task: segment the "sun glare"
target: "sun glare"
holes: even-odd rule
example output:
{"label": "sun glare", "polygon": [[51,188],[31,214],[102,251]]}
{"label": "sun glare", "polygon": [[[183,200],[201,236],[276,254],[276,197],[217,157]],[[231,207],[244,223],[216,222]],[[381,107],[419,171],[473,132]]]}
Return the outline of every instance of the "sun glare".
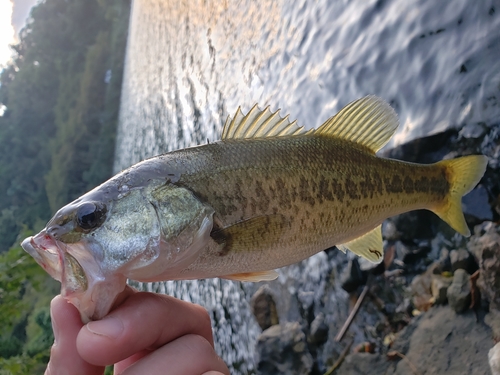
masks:
{"label": "sun glare", "polygon": [[12,53],[11,49],[9,47],[10,44],[14,43],[15,32],[13,27],[11,23],[12,11],[13,3],[9,0],[0,0],[0,69],[6,64],[11,57]]}

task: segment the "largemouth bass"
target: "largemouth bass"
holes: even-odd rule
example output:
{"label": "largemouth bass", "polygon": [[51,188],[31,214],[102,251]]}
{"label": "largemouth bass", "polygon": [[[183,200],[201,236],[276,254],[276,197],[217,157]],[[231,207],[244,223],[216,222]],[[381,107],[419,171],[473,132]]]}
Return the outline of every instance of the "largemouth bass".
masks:
{"label": "largemouth bass", "polygon": [[373,95],[351,103],[317,129],[307,130],[268,110],[259,110],[256,106],[245,116],[240,110],[223,126],[222,141],[176,151],[151,158],[130,167],[58,211],[39,234],[24,240],[22,245],[50,275],[62,283],[62,294],[79,309],[83,320],[99,319],[106,315],[128,279],[146,282],[152,281],[219,277],[247,281],[271,280],[278,276],[274,269],[300,261],[334,245],[344,251],[349,250],[373,262],[381,262],[383,255],[381,222],[388,217],[416,209],[430,209],[462,235],[470,235],[461,207],[461,198],[477,184],[486,169],[487,158],[479,154],[428,165],[414,164],[378,157],[374,154],[389,141],[399,124],[393,108]]}

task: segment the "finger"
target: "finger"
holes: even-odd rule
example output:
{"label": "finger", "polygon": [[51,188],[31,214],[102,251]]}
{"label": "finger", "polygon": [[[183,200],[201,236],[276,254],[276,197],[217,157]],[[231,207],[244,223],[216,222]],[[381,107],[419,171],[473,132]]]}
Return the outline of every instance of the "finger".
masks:
{"label": "finger", "polygon": [[198,335],[190,334],[181,337],[165,345],[136,362],[122,372],[116,372],[122,375],[137,375],[146,373],[151,375],[168,373],[170,375],[203,374],[213,370],[217,374],[225,374],[229,375],[229,370],[222,360],[217,356],[212,345],[204,338]]}
{"label": "finger", "polygon": [[111,363],[116,363],[144,350],[153,350],[160,347],[169,342],[187,334],[195,334],[201,336],[213,347],[213,340],[210,319],[206,310],[197,305],[178,300],[169,296],[150,293],[137,293],[132,295],[121,305],[102,320],[88,323],[78,336],[77,341],[78,350],[83,359],[97,365],[103,365]]}
{"label": "finger", "polygon": [[73,374],[78,375],[102,375],[104,371],[104,367],[92,365],[82,359],[77,351],[76,344],[77,335],[83,326],[78,310],[60,296],[56,296],[51,303],[51,315],[55,341],[51,349],[51,353],[50,360],[45,373],[47,375]]}

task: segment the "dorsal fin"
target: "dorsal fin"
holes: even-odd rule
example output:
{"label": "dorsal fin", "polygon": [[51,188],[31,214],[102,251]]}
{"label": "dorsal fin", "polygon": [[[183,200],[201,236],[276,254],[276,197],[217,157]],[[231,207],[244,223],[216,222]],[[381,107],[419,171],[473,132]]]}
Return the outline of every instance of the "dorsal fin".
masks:
{"label": "dorsal fin", "polygon": [[279,115],[279,110],[275,112],[270,111],[269,106],[262,110],[256,104],[245,116],[239,107],[233,118],[228,116],[222,132],[222,140],[229,139],[260,138],[278,136],[284,136],[304,134],[308,131],[303,127],[299,127],[296,123],[296,121],[290,122],[287,116],[283,118]]}
{"label": "dorsal fin", "polygon": [[382,99],[375,96],[366,96],[347,105],[334,116],[329,119],[316,130],[315,129],[314,134],[319,135],[331,136],[351,141],[364,146],[370,149],[375,153],[380,149],[388,142],[395,132],[399,123],[396,113],[390,105]]}

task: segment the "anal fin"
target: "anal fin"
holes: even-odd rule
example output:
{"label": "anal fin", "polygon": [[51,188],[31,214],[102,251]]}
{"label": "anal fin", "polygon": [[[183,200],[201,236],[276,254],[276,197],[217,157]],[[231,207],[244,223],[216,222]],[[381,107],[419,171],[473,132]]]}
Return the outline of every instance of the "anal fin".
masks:
{"label": "anal fin", "polygon": [[383,257],[383,247],[381,229],[381,225],[380,225],[363,235],[349,242],[337,246],[338,249],[344,252],[348,249],[357,255],[362,257],[374,263],[378,263],[382,261]]}
{"label": "anal fin", "polygon": [[244,273],[234,274],[230,275],[222,276],[222,278],[233,280],[242,281],[253,282],[266,281],[270,281],[275,279],[278,277],[278,273],[274,270],[267,270],[269,271],[264,271]]}

